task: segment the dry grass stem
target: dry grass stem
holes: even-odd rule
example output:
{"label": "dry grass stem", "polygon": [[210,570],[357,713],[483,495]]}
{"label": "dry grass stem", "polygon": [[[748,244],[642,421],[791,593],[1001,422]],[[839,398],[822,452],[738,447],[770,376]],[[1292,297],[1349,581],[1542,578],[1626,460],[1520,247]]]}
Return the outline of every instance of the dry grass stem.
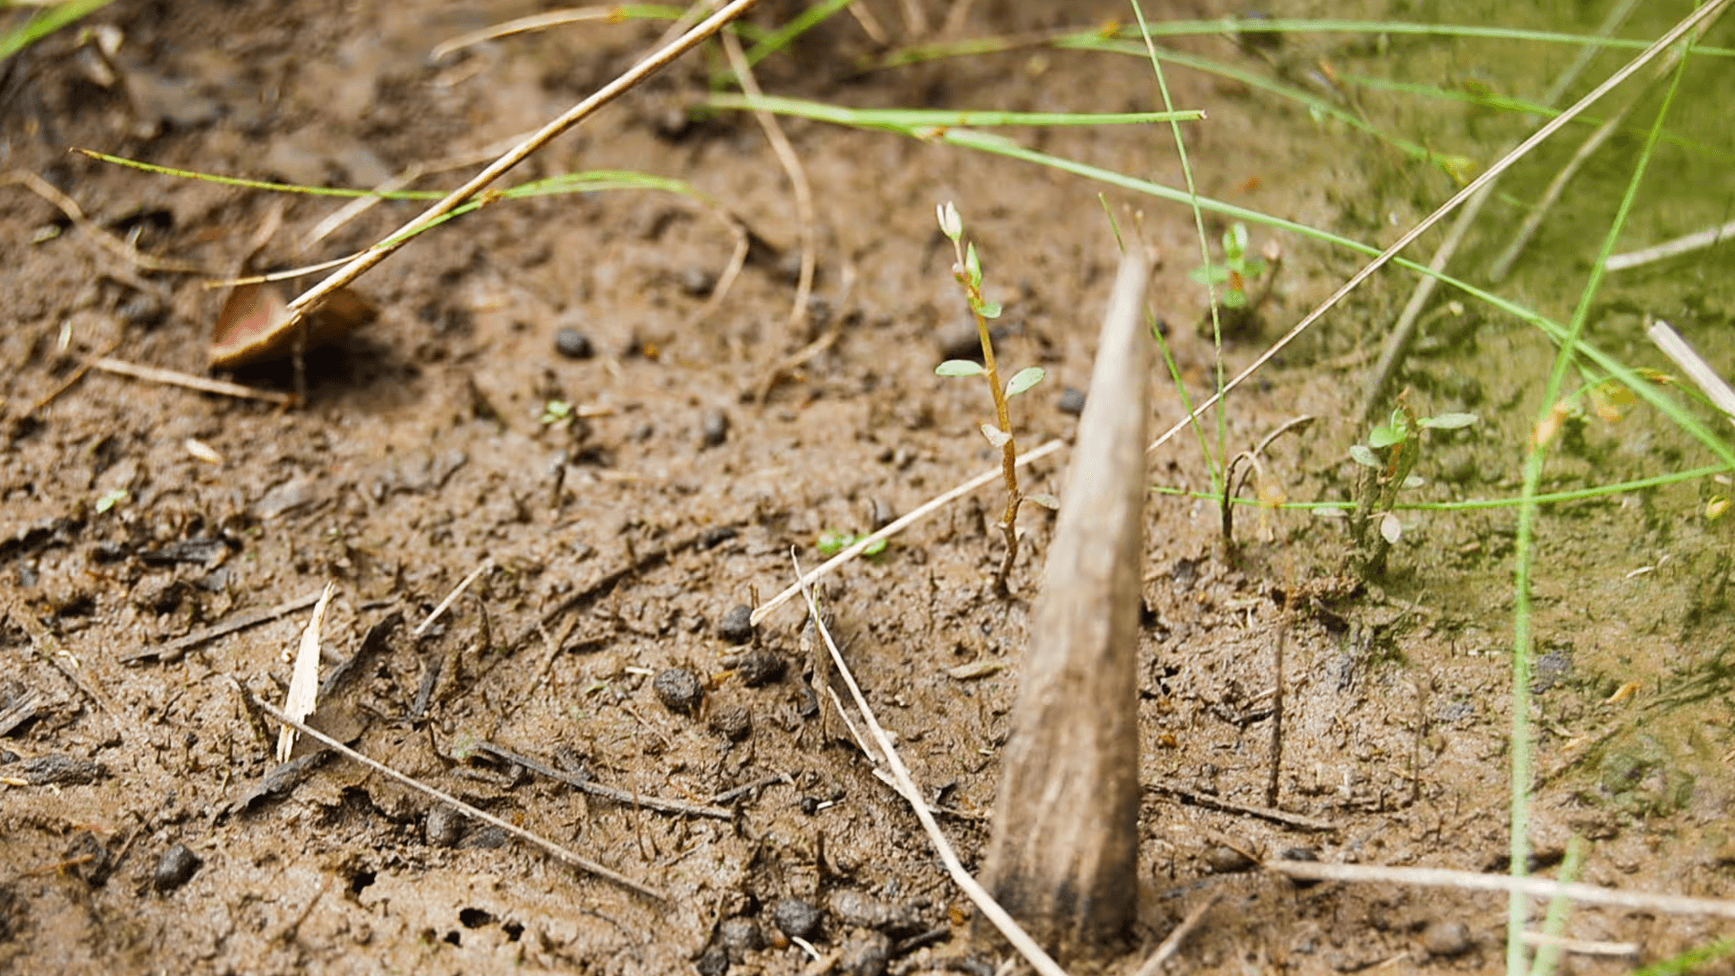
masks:
{"label": "dry grass stem", "polygon": [[196,274],[206,274],[205,270],[197,265],[155,258],[140,251],[130,243],[119,238],[88,218],[76,201],[34,173],[24,170],[12,170],[0,182],[21,185],[58,208],[78,228],[89,232],[99,246],[136,267],[151,271]]}
{"label": "dry grass stem", "polygon": [[1735,901],[1618,890],[1580,882],[1562,882],[1535,876],[1517,877],[1477,872],[1430,868],[1403,868],[1282,860],[1264,861],[1265,868],[1292,878],[1304,879],[1449,888],[1461,890],[1518,893],[1547,898],[1561,897],[1575,902],[1678,915],[1707,916],[1735,919]]}
{"label": "dry grass stem", "polygon": [[[795,200],[801,251],[800,263],[796,294],[789,318],[791,325],[798,326],[805,321],[815,273],[817,240],[815,210],[811,187],[799,158],[785,134],[775,114],[761,110],[752,113],[764,132],[791,183]],[[724,33],[721,39],[723,48],[742,90],[750,97],[757,99],[763,96],[739,42],[732,34]]]}
{"label": "dry grass stem", "polygon": [[1540,932],[1526,931],[1523,937],[1524,944],[1535,946],[1554,946],[1565,952],[1584,955],[1619,958],[1636,958],[1640,953],[1642,948],[1638,943],[1585,940],[1548,935]]}
{"label": "dry grass stem", "polygon": [[1603,96],[1666,51],[1688,32],[1723,10],[1731,0],[1715,0],[1689,14],[1666,33],[1570,107],[1559,114],[1506,154],[1358,271],[1251,363],[1151,443],[1148,450],[1153,452],[1190,425],[1263,366],[1352,291],[1451,211],[1492,182],[1539,144],[1574,119]]}
{"label": "dry grass stem", "polygon": [[591,6],[556,10],[511,20],[463,34],[441,43],[432,49],[429,56],[433,61],[439,61],[464,48],[514,34],[533,32],[568,24],[592,21],[619,22],[622,18],[622,11],[617,6]]}
{"label": "dry grass stem", "polygon": [[485,557],[479,565],[453,588],[447,596],[434,608],[414,631],[412,636],[421,637],[443,613],[481,576],[496,567],[492,557]]}
{"label": "dry grass stem", "polygon": [[797,585],[824,645],[884,757],[900,793],[910,805],[954,881],[972,902],[1042,976],[1066,976],[1066,971],[1044,951],[966,870],[923,799],[923,795],[885,730],[878,721],[824,622],[818,606],[806,584],[799,562],[792,548],[791,555],[798,581]]}
{"label": "dry grass stem", "polygon": [[1646,249],[1611,256],[1605,264],[1605,269],[1609,271],[1623,270],[1674,257],[1697,250],[1711,247],[1725,240],[1735,240],[1735,220],[1718,227],[1688,235]]}
{"label": "dry grass stem", "polygon": [[667,903],[668,897],[663,892],[618,873],[519,826],[492,815],[438,789],[397,771],[286,715],[267,703],[251,697],[249,701],[261,712],[272,719],[364,766],[387,777],[400,784],[450,806],[467,816],[495,827],[548,853],[564,863],[657,901]]}
{"label": "dry grass stem", "polygon": [[476,194],[561,134],[704,41],[754,5],[758,0],[735,0],[719,12],[633,66],[616,79],[545,126],[437,203],[289,304],[289,315],[282,328],[292,328],[332,293],[348,285],[409,241],[417,233],[462,205]]}
{"label": "dry grass stem", "polygon": [[100,371],[168,385],[174,385],[209,393],[262,401],[282,405],[290,405],[297,401],[293,394],[260,389],[171,370],[139,365],[116,359],[104,357],[91,361],[90,367]]}
{"label": "dry grass stem", "polygon": [[[756,626],[769,614],[818,580],[861,555],[863,551],[877,542],[895,535],[963,496],[1002,479],[1003,471],[999,465],[990,470],[985,471],[926,502],[878,530],[858,540],[755,609],[751,616],[751,623]],[[1020,455],[1015,464],[1022,467],[1056,452],[1067,446],[1066,441],[1056,438]]]}
{"label": "dry grass stem", "polygon": [[1666,322],[1659,320],[1651,325],[1647,332],[1648,337],[1686,374],[1730,421],[1735,423],[1735,390]]}

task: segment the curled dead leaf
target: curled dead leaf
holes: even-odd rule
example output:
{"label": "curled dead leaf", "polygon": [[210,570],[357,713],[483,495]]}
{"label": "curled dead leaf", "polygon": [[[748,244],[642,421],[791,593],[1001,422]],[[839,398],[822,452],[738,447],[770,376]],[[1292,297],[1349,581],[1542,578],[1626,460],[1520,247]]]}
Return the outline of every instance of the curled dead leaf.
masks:
{"label": "curled dead leaf", "polygon": [[372,304],[350,289],[338,289],[294,327],[288,325],[287,303],[280,291],[270,283],[251,282],[234,287],[227,296],[216,326],[208,355],[212,368],[228,368],[289,357],[299,348],[304,352],[329,343],[372,321],[378,313]]}

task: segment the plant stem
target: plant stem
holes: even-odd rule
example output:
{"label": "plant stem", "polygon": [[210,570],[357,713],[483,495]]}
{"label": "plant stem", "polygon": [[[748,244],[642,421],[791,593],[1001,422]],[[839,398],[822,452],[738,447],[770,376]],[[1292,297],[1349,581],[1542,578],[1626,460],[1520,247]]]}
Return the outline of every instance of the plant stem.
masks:
{"label": "plant stem", "polygon": [[1017,448],[1010,417],[1009,404],[997,368],[988,320],[981,310],[986,301],[966,270],[962,244],[954,243],[959,252],[955,275],[965,290],[976,323],[984,361],[984,371],[995,403],[998,428],[1007,437],[1001,446],[1003,478],[1008,494],[1008,503],[1000,523],[1006,542],[1006,551],[995,579],[996,592],[1003,597],[1011,595],[1008,580],[1016,559],[1017,549],[1016,521],[1022,500],[1016,470]]}

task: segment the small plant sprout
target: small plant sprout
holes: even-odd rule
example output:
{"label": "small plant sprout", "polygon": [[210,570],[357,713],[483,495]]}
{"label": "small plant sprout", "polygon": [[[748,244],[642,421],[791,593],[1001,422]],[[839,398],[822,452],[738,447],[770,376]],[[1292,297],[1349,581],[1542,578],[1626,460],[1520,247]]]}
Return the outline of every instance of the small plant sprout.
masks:
{"label": "small plant sprout", "polygon": [[[821,532],[817,540],[817,548],[822,555],[829,558],[856,544],[862,537],[851,533],[834,529]],[[880,538],[863,549],[862,555],[869,557],[877,556],[887,550],[887,540]]]}
{"label": "small plant sprout", "polygon": [[106,492],[98,498],[95,504],[95,511],[100,515],[108,512],[121,502],[127,500],[129,496],[128,490],[123,488],[116,488]]}
{"label": "small plant sprout", "polygon": [[546,402],[539,420],[542,425],[552,427],[563,427],[569,425],[575,416],[573,405],[567,401],[556,399],[551,399]]}
{"label": "small plant sprout", "polygon": [[1418,417],[1407,402],[1406,395],[1400,395],[1388,423],[1374,428],[1365,443],[1353,445],[1349,452],[1351,459],[1363,468],[1355,492],[1356,507],[1351,516],[1351,535],[1356,547],[1355,560],[1362,575],[1376,574],[1382,570],[1389,547],[1399,541],[1403,531],[1401,523],[1393,511],[1400,491],[1421,486],[1423,481],[1411,473],[1421,454],[1421,432],[1425,429],[1448,430],[1463,428],[1478,422],[1479,418],[1471,413],[1447,413],[1432,417]]}
{"label": "small plant sprout", "polygon": [[[977,326],[983,358],[981,364],[971,360],[947,360],[936,368],[937,375],[951,377],[984,376],[996,406],[997,425],[981,424],[981,431],[990,444],[1002,452],[1004,481],[1008,502],[1000,523],[1006,542],[1006,552],[995,579],[996,591],[1003,596],[1009,595],[1008,578],[1016,558],[1017,548],[1016,518],[1025,496],[1021,493],[1016,468],[1017,450],[1009,409],[1010,399],[1040,384],[1046,374],[1042,368],[1033,366],[1018,371],[1003,385],[998,371],[988,321],[1000,316],[1002,309],[999,303],[989,301],[982,292],[983,273],[975,244],[964,242],[961,217],[953,204],[948,202],[937,207],[938,222],[943,233],[953,242],[956,259],[952,270],[962,288]],[[1040,504],[1049,504],[1050,499],[1031,497]]]}
{"label": "small plant sprout", "polygon": [[[1249,235],[1245,224],[1237,222],[1223,233],[1222,242],[1224,254],[1223,263],[1193,269],[1189,276],[1197,283],[1218,288],[1218,301],[1222,308],[1230,310],[1252,309],[1260,303],[1249,298],[1250,284],[1259,280],[1265,275],[1268,265],[1266,258],[1248,255]],[[1272,262],[1276,262],[1278,252],[1268,247],[1267,254]]]}

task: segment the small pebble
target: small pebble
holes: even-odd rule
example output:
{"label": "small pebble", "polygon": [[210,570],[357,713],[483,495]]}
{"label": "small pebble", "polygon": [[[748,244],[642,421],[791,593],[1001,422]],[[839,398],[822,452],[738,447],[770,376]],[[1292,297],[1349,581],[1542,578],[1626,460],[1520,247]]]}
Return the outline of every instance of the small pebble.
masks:
{"label": "small pebble", "polygon": [[724,948],[731,962],[738,963],[743,961],[746,953],[763,948],[763,938],[758,922],[742,915],[724,919],[719,928],[716,942]]}
{"label": "small pebble", "polygon": [[1423,947],[1431,956],[1454,957],[1464,954],[1474,946],[1468,926],[1464,922],[1436,920],[1428,924],[1422,934],[1421,940]]}
{"label": "small pebble", "polygon": [[556,333],[555,344],[557,352],[565,358],[578,360],[591,358],[594,353],[592,342],[587,336],[572,327],[560,328]]}
{"label": "small pebble", "polygon": [[672,713],[689,715],[695,714],[702,698],[703,690],[698,676],[686,668],[669,668],[658,673],[653,680],[653,689],[657,697]]}
{"label": "small pebble", "polygon": [[119,317],[127,323],[149,329],[160,324],[166,319],[169,309],[162,299],[153,294],[145,292],[136,292],[119,305],[116,311]]}
{"label": "small pebble", "polygon": [[702,443],[706,447],[716,447],[722,445],[727,439],[730,425],[728,415],[720,409],[711,409],[705,413],[702,423],[701,432]]}
{"label": "small pebble", "polygon": [[871,931],[854,935],[844,945],[839,961],[839,970],[847,976],[882,976],[886,973],[890,955],[890,939],[883,932]]}
{"label": "small pebble", "polygon": [[442,804],[430,807],[425,820],[425,839],[430,845],[442,847],[453,847],[462,841],[467,828],[466,817],[451,807]]}
{"label": "small pebble", "polygon": [[753,627],[751,621],[752,609],[745,604],[732,607],[724,616],[718,628],[718,635],[730,644],[745,644],[753,638]]}
{"label": "small pebble", "polygon": [[1062,413],[1077,416],[1082,414],[1086,403],[1086,394],[1081,390],[1071,387],[1066,387],[1063,391],[1059,401],[1058,408]]}
{"label": "small pebble", "polygon": [[710,727],[730,740],[738,742],[746,739],[752,733],[752,716],[750,708],[743,705],[732,705],[716,709],[710,716],[709,723]]}
{"label": "small pebble", "polygon": [[735,663],[735,669],[744,684],[749,687],[758,687],[778,681],[784,676],[787,666],[785,659],[777,653],[764,649],[753,649],[741,655]]}
{"label": "small pebble", "polygon": [[789,936],[810,939],[818,931],[821,920],[821,912],[812,903],[797,897],[784,897],[775,902],[772,908],[772,918],[778,929]]}
{"label": "small pebble", "polygon": [[1209,871],[1218,874],[1238,873],[1249,870],[1255,865],[1254,859],[1240,850],[1224,845],[1211,845],[1204,854],[1204,861]]}
{"label": "small pebble", "polygon": [[190,880],[203,863],[185,844],[176,844],[163,854],[155,868],[152,883],[155,890],[159,892],[167,892],[179,888]]}

